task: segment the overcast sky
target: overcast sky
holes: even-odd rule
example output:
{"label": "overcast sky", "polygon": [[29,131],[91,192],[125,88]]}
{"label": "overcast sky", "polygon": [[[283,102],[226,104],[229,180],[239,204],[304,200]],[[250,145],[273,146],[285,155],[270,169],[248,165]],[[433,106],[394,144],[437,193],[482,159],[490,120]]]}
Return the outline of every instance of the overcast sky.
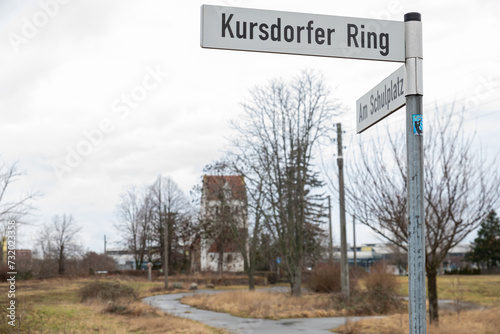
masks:
{"label": "overcast sky", "polygon": [[[200,48],[200,5],[205,4],[402,21],[405,13],[415,11],[422,13],[424,39],[424,115],[431,115],[435,105],[443,106],[453,102],[466,108],[466,131],[476,131],[478,140],[489,155],[500,153],[500,141],[497,128],[500,121],[500,47],[498,43],[500,2],[496,0],[456,1],[410,1],[364,0],[360,1],[292,0],[257,1],[239,0],[202,1],[60,0],[1,0],[0,8],[0,158],[9,163],[18,161],[19,169],[28,173],[10,189],[9,197],[15,198],[34,188],[44,194],[35,204],[38,209],[31,218],[34,225],[20,230],[21,246],[28,248],[38,226],[57,214],[70,213],[82,227],[82,243],[88,249],[102,252],[104,234],[110,242],[118,241],[113,225],[116,221],[115,207],[124,188],[129,184],[143,185],[152,183],[158,175],[171,176],[186,194],[200,179],[204,165],[220,157],[230,131],[228,120],[237,118],[249,90],[274,78],[291,78],[304,69],[319,70],[346,112],[340,121],[346,130],[345,141],[350,150],[361,135],[355,135],[355,101],[401,65],[397,63],[204,49]],[[359,227],[357,243],[377,241],[376,237],[365,228]],[[403,109],[384,121],[404,127]],[[335,239],[338,243],[338,210],[333,214]],[[374,136],[376,127],[366,131],[366,136]],[[352,229],[348,226],[349,243]],[[136,99],[127,98],[135,93]]]}

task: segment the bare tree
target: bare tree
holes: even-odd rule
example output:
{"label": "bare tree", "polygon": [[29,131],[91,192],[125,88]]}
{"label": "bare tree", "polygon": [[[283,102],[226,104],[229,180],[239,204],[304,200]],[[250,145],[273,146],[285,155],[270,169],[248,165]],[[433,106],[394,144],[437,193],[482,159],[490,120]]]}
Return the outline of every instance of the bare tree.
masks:
{"label": "bare tree", "polygon": [[[500,194],[500,184],[495,162],[489,162],[474,149],[474,136],[467,135],[464,129],[463,114],[452,110],[436,110],[435,119],[426,130],[425,136],[424,187],[426,243],[426,265],[430,320],[438,322],[437,274],[441,263],[450,249],[458,244],[472,231],[476,228],[498,202]],[[346,192],[349,200],[350,210],[363,223],[370,227],[377,233],[405,250],[408,248],[407,209],[407,176],[403,134],[393,135],[388,130],[386,143],[362,143],[356,160],[351,162],[348,169],[350,176]],[[388,150],[382,150],[386,145]]]}
{"label": "bare tree", "polygon": [[[240,168],[238,171],[245,177],[247,190],[247,213],[249,224],[246,233],[241,233],[236,236],[245,261],[246,262],[244,266],[249,278],[249,290],[255,290],[255,278],[254,280],[257,262],[257,256],[260,236],[266,225],[266,215],[264,211],[265,205],[265,194],[263,190],[264,183],[263,178],[259,177],[259,170],[253,170],[252,166],[247,166],[250,168]],[[238,232],[242,231],[233,228],[233,231]]]}
{"label": "bare tree", "polygon": [[185,273],[190,273],[192,270],[191,266],[192,262],[191,260],[193,255],[192,252],[193,247],[193,243],[195,239],[198,232],[198,225],[194,223],[196,222],[194,210],[189,203],[189,210],[179,217],[177,217],[176,225],[177,247],[179,248],[178,253],[179,259],[177,269]]}
{"label": "bare tree", "polygon": [[78,243],[77,236],[81,228],[76,223],[72,215],[63,214],[62,216],[57,215],[53,217],[52,223],[48,224],[44,224],[39,234],[39,245],[40,245],[45,259],[53,259],[57,260],[58,274],[64,276],[66,260],[70,257],[77,255],[81,248]]}
{"label": "bare tree", "polygon": [[98,254],[92,251],[88,251],[83,257],[81,261],[81,267],[83,272],[87,272],[91,274],[97,271],[110,271],[116,269],[116,264],[113,258],[105,254]]}
{"label": "bare tree", "polygon": [[[191,237],[182,234],[188,232],[192,220],[189,201],[174,181],[169,177],[159,176],[152,185],[145,186],[141,189],[134,186],[129,186],[121,196],[121,201],[117,207],[117,215],[120,220],[116,225],[117,230],[121,233],[123,241],[129,250],[134,254],[136,269],[140,269],[145,261],[153,262],[160,257],[163,263],[169,266],[164,266],[164,270],[168,275],[168,268],[180,269],[180,259],[184,259],[184,265],[188,262],[181,250],[181,238],[184,242]],[[167,259],[165,259],[165,245],[167,245]],[[165,236],[168,237],[165,243]]]}
{"label": "bare tree", "polygon": [[251,228],[252,233],[246,242],[250,247],[244,247],[242,252],[245,260],[248,260],[248,264],[245,265],[249,280],[249,290],[255,290],[255,278],[254,280],[257,262],[257,255],[259,244],[259,239],[261,234],[264,229],[266,216],[263,210],[265,197],[262,188],[263,184],[262,179],[256,178],[251,180],[246,184],[249,184],[249,193],[248,199],[249,205],[248,204],[249,220],[251,216],[252,225]]}
{"label": "bare tree", "polygon": [[184,194],[172,178],[168,177],[164,177],[160,175],[149,189],[151,197],[153,201],[154,213],[154,218],[152,222],[153,234],[153,242],[159,246],[165,275],[165,287],[168,287],[168,278],[169,268],[174,269],[179,269],[180,263],[180,258],[185,256],[181,254],[179,238],[180,238],[181,226],[184,230],[189,222],[188,216],[190,212],[189,207],[189,202]]}
{"label": "bare tree", "polygon": [[321,140],[329,132],[333,114],[337,107],[329,98],[329,92],[321,78],[312,72],[304,71],[299,77],[288,83],[278,80],[272,81],[269,85],[252,89],[250,101],[243,104],[244,112],[244,119],[240,124],[234,123],[233,128],[238,132],[233,141],[237,154],[258,172],[262,193],[265,197],[265,206],[261,211],[266,213],[266,220],[269,229],[278,242],[290,279],[292,295],[299,296],[301,292],[302,270],[306,245],[304,243],[305,227],[311,213],[313,190],[323,185],[313,167],[314,154]]}
{"label": "bare tree", "polygon": [[9,195],[9,191],[11,190],[13,183],[19,180],[24,174],[18,170],[17,163],[8,164],[4,162],[0,162],[0,220],[2,225],[0,232],[0,263],[3,262],[3,242],[7,234],[8,226],[8,222],[14,220],[18,224],[27,223],[23,220],[34,210],[33,203],[40,195],[36,192],[30,192],[18,198],[14,199]]}
{"label": "bare tree", "polygon": [[119,220],[115,227],[121,235],[126,247],[133,253],[136,269],[140,269],[147,255],[147,243],[149,236],[149,228],[151,212],[151,202],[146,191],[142,191],[134,186],[129,186],[121,195],[121,201],[117,207],[117,213]]}

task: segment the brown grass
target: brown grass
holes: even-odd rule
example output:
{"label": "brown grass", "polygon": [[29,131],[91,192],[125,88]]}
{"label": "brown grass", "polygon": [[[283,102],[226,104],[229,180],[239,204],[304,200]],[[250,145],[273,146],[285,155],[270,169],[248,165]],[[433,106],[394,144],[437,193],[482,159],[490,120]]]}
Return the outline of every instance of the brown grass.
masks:
{"label": "brown grass", "polygon": [[[144,304],[139,300],[135,301],[129,298],[124,299],[118,298],[113,301],[94,298],[82,303],[79,294],[83,287],[96,281],[90,279],[50,279],[41,281],[36,280],[16,282],[16,321],[21,320],[21,329],[19,333],[28,333],[32,334],[41,333],[64,333],[93,334],[100,333],[113,334],[132,333],[145,334],[168,333],[201,334],[228,333],[223,330],[216,329],[191,320],[173,317]],[[120,280],[120,285],[125,285],[131,288],[141,297],[151,295],[149,291],[163,284],[134,279],[130,280]],[[6,320],[0,323],[0,333],[18,333],[19,321],[14,329],[8,325]],[[4,308],[9,301],[6,293],[0,293],[0,307]],[[7,283],[0,283],[0,291],[7,291]]]}
{"label": "brown grass", "polygon": [[211,295],[201,295],[187,296],[182,299],[183,303],[199,308],[213,311],[230,313],[236,316],[245,317],[275,319],[303,317],[329,317],[349,315],[385,315],[399,312],[406,308],[397,294],[398,286],[395,276],[388,274],[385,265],[374,266],[371,273],[364,275],[364,289],[358,289],[355,280],[351,282],[351,298],[347,301],[340,293],[340,280],[334,278],[341,275],[338,264],[332,263],[318,266],[308,280],[308,286],[315,291],[337,293],[306,293],[299,297],[293,297],[286,293],[276,293],[257,291],[252,292],[246,291],[234,291]]}
{"label": "brown grass", "polygon": [[[330,317],[353,315],[371,315],[378,314],[374,307],[369,306],[374,302],[377,303],[379,301],[373,301],[370,295],[366,293],[356,294],[352,301],[348,302],[344,302],[339,294],[327,294],[305,293],[300,297],[293,297],[287,293],[281,293],[265,291],[231,291],[215,294],[200,294],[184,297],[180,302],[193,306],[197,308],[221,312],[229,313],[236,316],[243,317],[272,319],[295,318]],[[384,310],[390,313],[396,312],[396,308],[389,310]],[[402,306],[398,302],[393,305]],[[397,311],[401,310],[400,306]]]}
{"label": "brown grass", "polygon": [[[92,305],[99,313],[114,313],[120,320],[121,325],[127,328],[122,333],[171,333],[194,334],[225,333],[224,331],[211,328],[198,322],[192,321],[187,319],[175,317],[164,313],[155,308],[140,302],[133,302],[135,303],[120,306],[125,306],[127,311],[123,313],[117,312],[110,312],[110,309],[117,304],[112,304],[108,305],[100,303]],[[115,333],[121,333],[119,331]]]}
{"label": "brown grass", "polygon": [[328,308],[329,299],[327,295],[305,294],[301,297],[293,297],[286,293],[275,293],[260,291],[232,291],[211,295],[196,295],[184,297],[181,302],[198,308],[211,310],[219,312],[227,312],[236,316],[258,318],[275,319],[301,317],[321,317],[338,316],[342,314],[337,311]]}
{"label": "brown grass", "polygon": [[[427,324],[427,334],[491,334],[500,333],[500,308],[495,308],[483,310],[467,311],[461,313],[459,318],[456,313],[443,313],[440,317],[440,322],[438,326]],[[370,319],[366,319],[356,322],[349,322],[345,325],[332,330],[333,332],[341,334],[405,334],[409,333],[408,314],[399,314],[382,318]]]}

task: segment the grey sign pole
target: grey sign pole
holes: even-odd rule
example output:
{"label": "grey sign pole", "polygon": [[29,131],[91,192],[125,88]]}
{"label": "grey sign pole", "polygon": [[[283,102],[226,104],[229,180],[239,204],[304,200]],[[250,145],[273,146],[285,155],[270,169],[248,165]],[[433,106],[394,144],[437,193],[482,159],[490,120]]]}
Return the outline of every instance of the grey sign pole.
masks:
{"label": "grey sign pole", "polygon": [[425,225],[423,199],[423,162],[422,99],[423,95],[422,66],[423,55],[422,40],[422,25],[420,13],[407,13],[404,17],[405,25],[406,57],[405,65],[406,73],[406,121],[407,143],[407,167],[408,189],[408,250],[409,284],[409,318],[410,334],[426,334],[426,305],[425,282]]}

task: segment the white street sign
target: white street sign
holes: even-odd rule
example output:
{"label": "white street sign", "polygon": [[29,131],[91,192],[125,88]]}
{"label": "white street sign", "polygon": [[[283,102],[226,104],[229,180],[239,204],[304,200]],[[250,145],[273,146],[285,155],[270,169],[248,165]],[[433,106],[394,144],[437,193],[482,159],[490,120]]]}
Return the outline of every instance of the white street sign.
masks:
{"label": "white street sign", "polygon": [[360,133],[389,115],[402,107],[406,104],[406,100],[404,88],[405,84],[404,80],[405,72],[405,66],[403,65],[364,95],[356,101],[356,122],[357,133]]}
{"label": "white street sign", "polygon": [[202,5],[201,10],[201,47],[209,48],[306,55],[349,58],[401,62],[405,62],[405,33],[404,22],[333,16],[278,11],[262,10],[244,8]]}

